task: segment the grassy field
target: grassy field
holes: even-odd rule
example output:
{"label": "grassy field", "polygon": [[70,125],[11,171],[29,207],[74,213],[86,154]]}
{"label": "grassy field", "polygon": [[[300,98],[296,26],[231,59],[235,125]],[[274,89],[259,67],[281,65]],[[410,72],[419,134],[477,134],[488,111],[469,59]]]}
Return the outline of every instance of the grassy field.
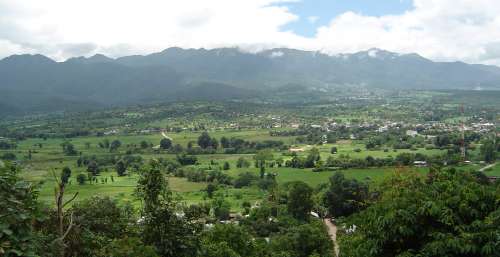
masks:
{"label": "grassy field", "polygon": [[[98,178],[98,183],[81,185],[77,185],[76,178],[79,173],[87,174],[85,167],[77,167],[78,156],[64,156],[61,145],[66,140],[60,139],[27,139],[20,142],[14,152],[21,161],[23,168],[22,176],[29,181],[40,183],[40,198],[49,204],[54,201],[53,196],[54,184],[53,172],[59,173],[62,168],[68,166],[72,171],[71,182],[67,189],[66,196],[68,198],[78,191],[78,201],[96,195],[113,197],[121,201],[129,201],[136,205],[140,204],[133,195],[139,175],[131,171],[129,176],[118,177],[113,166],[103,167],[103,171]],[[443,154],[445,150],[427,150],[422,148],[415,150],[366,150],[362,142],[354,140],[343,140],[333,144],[327,144],[316,146],[301,144],[295,144],[295,137],[270,137],[269,130],[259,129],[257,130],[220,130],[210,131],[210,135],[219,139],[223,136],[228,138],[235,137],[251,141],[274,140],[280,140],[295,148],[301,148],[305,151],[297,153],[303,157],[314,147],[319,149],[322,161],[333,155],[336,159],[340,154],[354,158],[365,158],[369,156],[379,158],[395,156],[401,152],[423,153],[429,155]],[[116,154],[122,154],[133,145],[139,145],[143,140],[156,146],[163,136],[158,133],[147,135],[122,135],[102,137],[91,136],[74,138],[70,141],[82,155],[95,155],[100,156]],[[281,184],[293,181],[303,181],[313,186],[328,182],[329,177],[333,175],[334,171],[314,172],[310,169],[298,169],[283,167],[266,168],[266,172],[277,174],[277,181]],[[217,154],[196,155],[199,163],[196,167],[208,167],[212,161],[216,163],[221,167],[224,162],[230,163],[230,169],[224,172],[234,178],[243,172],[251,172],[258,175],[260,170],[253,167],[236,169],[237,158],[243,157],[253,164],[253,154]],[[204,201],[209,201],[204,190],[207,184],[190,182],[184,178],[168,177],[169,185],[173,192],[188,204]],[[262,200],[267,193],[256,186],[240,189],[230,187],[220,186],[217,193],[225,196],[234,210],[240,210],[243,202],[247,201],[252,203]],[[346,177],[376,183],[391,175],[395,170],[394,166],[377,168],[355,169],[342,170]],[[173,143],[186,146],[189,141],[196,142],[200,132],[167,133],[173,139]],[[145,161],[158,157],[174,159],[175,155],[156,152],[148,148],[138,153]],[[112,141],[116,139],[121,141],[122,145],[117,153],[110,153],[108,149],[103,149],[97,145],[105,139]],[[275,158],[289,159],[287,152],[274,150],[273,154]],[[497,165],[487,174],[500,174],[500,170]],[[329,151],[333,146],[337,147],[339,153],[332,155]],[[418,168],[419,173],[427,173],[427,168]],[[32,152],[31,160],[28,160],[28,150]]]}

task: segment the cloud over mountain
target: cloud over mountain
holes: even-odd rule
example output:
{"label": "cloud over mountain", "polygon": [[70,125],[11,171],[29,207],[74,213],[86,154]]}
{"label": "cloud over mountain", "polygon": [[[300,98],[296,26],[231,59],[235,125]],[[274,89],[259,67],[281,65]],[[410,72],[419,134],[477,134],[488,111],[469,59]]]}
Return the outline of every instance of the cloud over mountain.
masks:
{"label": "cloud over mountain", "polygon": [[413,9],[397,15],[370,16],[348,11],[335,17],[326,25],[320,26],[313,37],[301,36],[289,30],[283,30],[284,26],[300,19],[308,20],[310,16],[302,17],[286,6],[293,0],[217,0],[207,1],[185,0],[150,0],[146,1],[118,0],[99,1],[29,0],[20,1],[0,0],[0,58],[15,53],[41,53],[58,60],[80,55],[91,56],[98,52],[115,57],[133,54],[146,54],[172,46],[195,48],[239,47],[253,52],[276,47],[287,47],[306,50],[318,50],[331,54],[360,51],[375,47],[403,53],[416,52],[430,59],[441,61],[459,60],[469,62],[500,65],[500,5],[497,0],[413,0]]}

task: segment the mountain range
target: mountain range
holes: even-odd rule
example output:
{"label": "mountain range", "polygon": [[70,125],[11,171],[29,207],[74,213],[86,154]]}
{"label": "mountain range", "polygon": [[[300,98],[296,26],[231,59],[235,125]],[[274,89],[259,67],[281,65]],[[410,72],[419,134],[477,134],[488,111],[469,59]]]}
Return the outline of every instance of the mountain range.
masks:
{"label": "mountain range", "polygon": [[83,110],[110,106],[193,99],[210,100],[255,97],[277,89],[291,85],[299,85],[305,88],[325,89],[358,86],[369,88],[402,89],[500,89],[500,68],[495,66],[468,64],[461,62],[435,62],[415,54],[400,54],[378,49],[373,49],[351,54],[328,55],[318,52],[282,48],[268,50],[257,53],[247,53],[235,48],[196,49],[169,48],[164,51],[147,55],[138,55],[122,57],[114,59],[100,54],[89,57],[75,57],[62,62],[57,62],[43,55],[14,55],[0,60],[0,114],[24,114],[29,113],[68,110]]}

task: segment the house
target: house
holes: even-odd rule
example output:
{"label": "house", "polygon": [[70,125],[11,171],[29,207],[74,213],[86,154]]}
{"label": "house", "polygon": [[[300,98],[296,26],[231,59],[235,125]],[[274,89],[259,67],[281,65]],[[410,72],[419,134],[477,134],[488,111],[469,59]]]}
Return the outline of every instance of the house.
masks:
{"label": "house", "polygon": [[489,181],[492,183],[494,183],[500,180],[500,176],[488,176]]}
{"label": "house", "polygon": [[418,135],[418,132],[414,130],[407,130],[406,133],[407,136],[411,136],[414,137]]}
{"label": "house", "polygon": [[414,166],[419,167],[425,167],[427,166],[427,162],[425,161],[415,161],[413,162]]}

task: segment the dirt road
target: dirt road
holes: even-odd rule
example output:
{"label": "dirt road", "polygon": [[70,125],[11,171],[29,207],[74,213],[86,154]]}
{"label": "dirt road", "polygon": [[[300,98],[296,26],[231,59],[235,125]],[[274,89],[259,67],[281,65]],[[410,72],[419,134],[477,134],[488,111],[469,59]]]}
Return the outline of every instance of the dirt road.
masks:
{"label": "dirt road", "polygon": [[478,170],[481,172],[485,171],[485,170],[495,166],[497,164],[496,163],[490,164]]}
{"label": "dirt road", "polygon": [[335,249],[335,253],[337,257],[339,254],[339,247],[337,243],[336,238],[337,229],[336,225],[332,223],[330,219],[325,218],[323,220],[328,229],[328,233],[330,236],[332,241],[333,241]]}

